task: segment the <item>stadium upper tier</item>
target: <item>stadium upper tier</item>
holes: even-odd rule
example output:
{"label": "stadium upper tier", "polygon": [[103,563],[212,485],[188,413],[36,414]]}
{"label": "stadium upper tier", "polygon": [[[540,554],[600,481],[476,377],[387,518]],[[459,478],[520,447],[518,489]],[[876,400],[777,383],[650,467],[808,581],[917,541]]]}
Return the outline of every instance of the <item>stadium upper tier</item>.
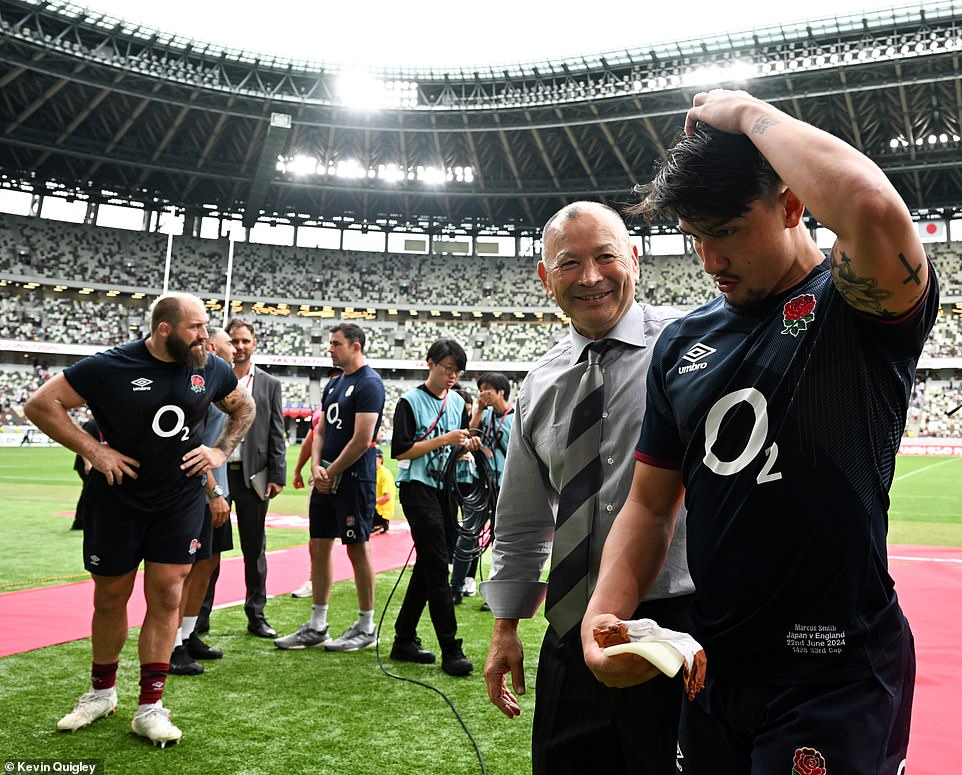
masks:
{"label": "stadium upper tier", "polygon": [[719,85],[741,87],[839,136],[879,162],[914,212],[959,207],[961,99],[958,70],[962,26],[953,2],[933,2],[796,26],[788,25],[572,59],[452,72],[414,71],[375,75],[364,92],[377,98],[361,108],[335,68],[230,51],[90,13],[62,0],[0,0],[0,71],[6,119],[0,138],[0,182],[8,187],[99,202],[134,201],[153,211],[176,207],[192,217],[213,213],[240,217],[246,226],[268,219],[378,230],[421,228],[465,234],[534,234],[560,205],[577,198],[600,199],[616,206],[625,202],[679,132],[693,92]]}
{"label": "stadium upper tier", "polygon": [[[377,253],[235,243],[231,274],[231,296],[252,302],[323,305],[361,309],[429,309],[467,314],[515,313],[523,310],[529,319],[538,313],[553,316],[557,308],[547,296],[536,273],[537,258]],[[158,293],[163,286],[167,239],[164,234],[129,231],[0,214],[0,275],[34,278],[134,291]],[[229,259],[228,241],[175,236],[172,247],[169,288],[223,299]],[[702,303],[714,295],[713,287],[694,256],[655,257],[643,257],[638,289],[639,297],[685,306]]]}
{"label": "stadium upper tier", "polygon": [[[240,243],[233,252],[231,302],[232,312],[256,318],[262,352],[280,356],[326,359],[327,329],[338,320],[356,320],[368,331],[368,356],[413,366],[436,338],[453,337],[464,345],[472,362],[509,363],[522,370],[561,337],[565,321],[536,278],[536,257],[435,256],[358,253]],[[162,290],[166,236],[6,215],[0,218],[0,340],[107,347],[146,333],[149,302]],[[168,288],[194,293],[206,300],[214,323],[222,321],[228,259],[227,240],[174,238]],[[649,303],[690,308],[713,297],[717,292],[695,256],[643,256],[636,297]],[[944,314],[939,318],[925,353],[930,358],[962,358],[962,243],[929,243],[927,247],[940,276]]]}

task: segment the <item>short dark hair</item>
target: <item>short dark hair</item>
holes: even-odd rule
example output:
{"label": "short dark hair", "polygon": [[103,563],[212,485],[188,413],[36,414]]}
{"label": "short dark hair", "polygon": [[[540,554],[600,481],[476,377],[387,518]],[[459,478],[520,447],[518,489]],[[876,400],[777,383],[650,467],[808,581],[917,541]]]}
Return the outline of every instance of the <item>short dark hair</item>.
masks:
{"label": "short dark hair", "polygon": [[781,181],[769,162],[745,135],[726,133],[699,121],[693,134],[681,136],[669,150],[666,157],[656,168],[654,180],[634,189],[643,201],[627,210],[629,214],[643,216],[647,222],[676,222],[681,219],[698,222],[708,220],[727,221],[745,214],[753,202],[773,194]]}
{"label": "short dark hair", "polygon": [[487,384],[497,392],[502,392],[505,400],[509,398],[511,389],[510,382],[506,376],[499,372],[486,372],[479,376],[476,381],[477,386],[480,391],[482,385]]}
{"label": "short dark hair", "polygon": [[452,386],[452,390],[460,395],[464,400],[466,406],[473,406],[474,402],[474,398],[470,391],[465,388],[459,383]]}
{"label": "short dark hair", "polygon": [[231,334],[235,328],[246,327],[250,331],[252,339],[256,340],[256,332],[253,323],[246,319],[238,317],[232,317],[225,327],[228,334]]}
{"label": "short dark hair", "polygon": [[355,324],[347,322],[342,322],[330,328],[330,334],[337,332],[342,333],[347,340],[352,343],[359,343],[361,352],[364,352],[366,337],[364,332],[361,327]]}
{"label": "short dark hair", "polygon": [[460,371],[464,371],[467,363],[467,357],[463,348],[454,339],[443,338],[434,342],[430,347],[425,358],[437,365],[444,358],[450,355],[454,360],[457,367]]}

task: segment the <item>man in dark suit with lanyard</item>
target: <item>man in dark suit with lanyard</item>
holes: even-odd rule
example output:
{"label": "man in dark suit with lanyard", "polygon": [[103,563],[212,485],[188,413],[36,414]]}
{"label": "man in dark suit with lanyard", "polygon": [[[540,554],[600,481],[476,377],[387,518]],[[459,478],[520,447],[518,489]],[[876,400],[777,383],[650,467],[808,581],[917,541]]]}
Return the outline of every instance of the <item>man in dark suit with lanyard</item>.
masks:
{"label": "man in dark suit with lanyard", "polygon": [[[232,318],[226,327],[234,349],[234,372],[238,382],[253,396],[257,409],[256,418],[245,438],[227,461],[230,498],[237,517],[238,532],[244,559],[246,592],[245,603],[249,632],[257,637],[274,638],[278,635],[265,619],[267,561],[266,552],[265,522],[269,501],[283,490],[286,479],[286,447],[280,382],[253,364],[251,359],[257,345],[253,323],[240,318]],[[209,615],[216,578],[213,578],[201,616]]]}

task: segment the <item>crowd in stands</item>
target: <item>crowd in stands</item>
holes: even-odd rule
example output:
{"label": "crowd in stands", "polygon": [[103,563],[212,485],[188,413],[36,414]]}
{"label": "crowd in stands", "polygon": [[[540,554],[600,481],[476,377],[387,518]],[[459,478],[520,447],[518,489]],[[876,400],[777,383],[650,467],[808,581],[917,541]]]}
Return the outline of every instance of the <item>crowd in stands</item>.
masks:
{"label": "crowd in stands", "polygon": [[[286,247],[252,243],[236,243],[231,268],[231,296],[258,299],[382,305],[453,306],[461,309],[478,307],[508,309],[553,307],[535,273],[535,257],[395,254]],[[101,283],[156,292],[163,287],[167,235],[0,214],[0,274],[87,283]],[[651,301],[692,307],[714,296],[714,289],[693,255],[685,256],[642,256],[640,265],[639,296]],[[172,243],[169,287],[204,295],[223,294],[229,263],[228,241],[176,236]]]}
{"label": "crowd in stands", "polygon": [[[442,336],[461,341],[471,362],[528,364],[559,340],[564,326],[552,315],[534,319],[531,310],[554,309],[535,273],[536,259],[530,257],[402,255],[285,247],[250,243],[234,243],[231,298],[244,304],[241,313],[255,320],[261,351],[275,356],[326,357],[328,328],[339,319],[296,316],[298,302],[347,302],[362,310],[365,305],[380,305],[375,320],[358,320],[368,332],[367,355],[373,359],[420,361],[431,343]],[[167,247],[166,235],[0,214],[0,274],[13,280],[0,290],[0,339],[61,344],[114,345],[146,334],[149,302],[163,285],[163,261]],[[641,257],[638,297],[650,303],[692,307],[712,297],[716,291],[695,255]],[[222,294],[228,270],[228,241],[178,237],[173,240],[169,287],[212,297]],[[962,295],[962,246],[958,243],[930,243],[926,249],[939,270],[944,307],[923,355],[932,358],[962,358],[962,305],[950,301]],[[2,415],[16,423],[16,410],[37,380],[27,369],[1,367]],[[915,429],[922,436],[956,426],[961,419],[944,419],[936,387],[916,400]],[[310,406],[319,396],[319,386],[295,371],[284,380],[285,401],[292,407]],[[110,298],[101,290],[81,296],[76,289],[53,290],[59,281],[107,284],[128,290]],[[423,311],[417,317],[385,312],[388,304],[415,305]],[[260,313],[253,302],[291,311],[287,317]],[[422,376],[412,374],[412,381],[399,381],[393,400]],[[220,323],[224,312],[215,306],[210,317]],[[472,313],[478,307],[489,312],[479,318]],[[147,293],[139,299],[130,295],[134,289]],[[516,312],[530,311],[523,321]],[[931,410],[932,421],[922,422]]]}
{"label": "crowd in stands", "polygon": [[[534,271],[535,257],[397,254],[303,248],[239,242],[235,244],[231,273],[232,296],[265,299],[381,304],[445,305],[510,309],[552,307]],[[164,234],[122,230],[0,213],[0,273],[78,282],[106,283],[157,291],[163,286],[167,238]],[[693,306],[710,299],[716,292],[693,254],[682,256],[641,256],[638,295],[653,303]],[[169,286],[203,295],[223,293],[228,267],[228,241],[177,236],[173,239]],[[939,271],[944,295],[962,295],[962,252],[958,243],[930,243],[926,248]]]}
{"label": "crowd in stands", "polygon": [[23,405],[31,393],[42,385],[48,376],[44,367],[38,364],[33,368],[25,367],[0,367],[0,424],[7,425],[23,424],[25,420],[22,410]]}
{"label": "crowd in stands", "polygon": [[955,439],[962,438],[962,411],[959,407],[962,402],[962,379],[946,380],[930,379],[917,381],[907,420],[906,433],[909,437]]}
{"label": "crowd in stands", "polygon": [[923,352],[923,357],[944,358],[957,358],[962,357],[962,307],[957,313],[943,306],[942,314],[937,318]]}

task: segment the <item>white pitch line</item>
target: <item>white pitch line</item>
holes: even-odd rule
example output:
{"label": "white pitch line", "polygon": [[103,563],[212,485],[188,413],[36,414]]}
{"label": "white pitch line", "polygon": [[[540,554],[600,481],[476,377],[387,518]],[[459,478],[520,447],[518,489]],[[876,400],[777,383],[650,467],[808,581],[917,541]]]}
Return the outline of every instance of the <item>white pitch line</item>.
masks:
{"label": "white pitch line", "polygon": [[893,483],[930,470],[932,468],[958,461],[958,458],[949,458],[906,473],[894,478]]}
{"label": "white pitch line", "polygon": [[898,560],[916,562],[930,562],[939,563],[962,564],[962,558],[940,558],[918,557],[908,556],[890,555],[888,560]]}

